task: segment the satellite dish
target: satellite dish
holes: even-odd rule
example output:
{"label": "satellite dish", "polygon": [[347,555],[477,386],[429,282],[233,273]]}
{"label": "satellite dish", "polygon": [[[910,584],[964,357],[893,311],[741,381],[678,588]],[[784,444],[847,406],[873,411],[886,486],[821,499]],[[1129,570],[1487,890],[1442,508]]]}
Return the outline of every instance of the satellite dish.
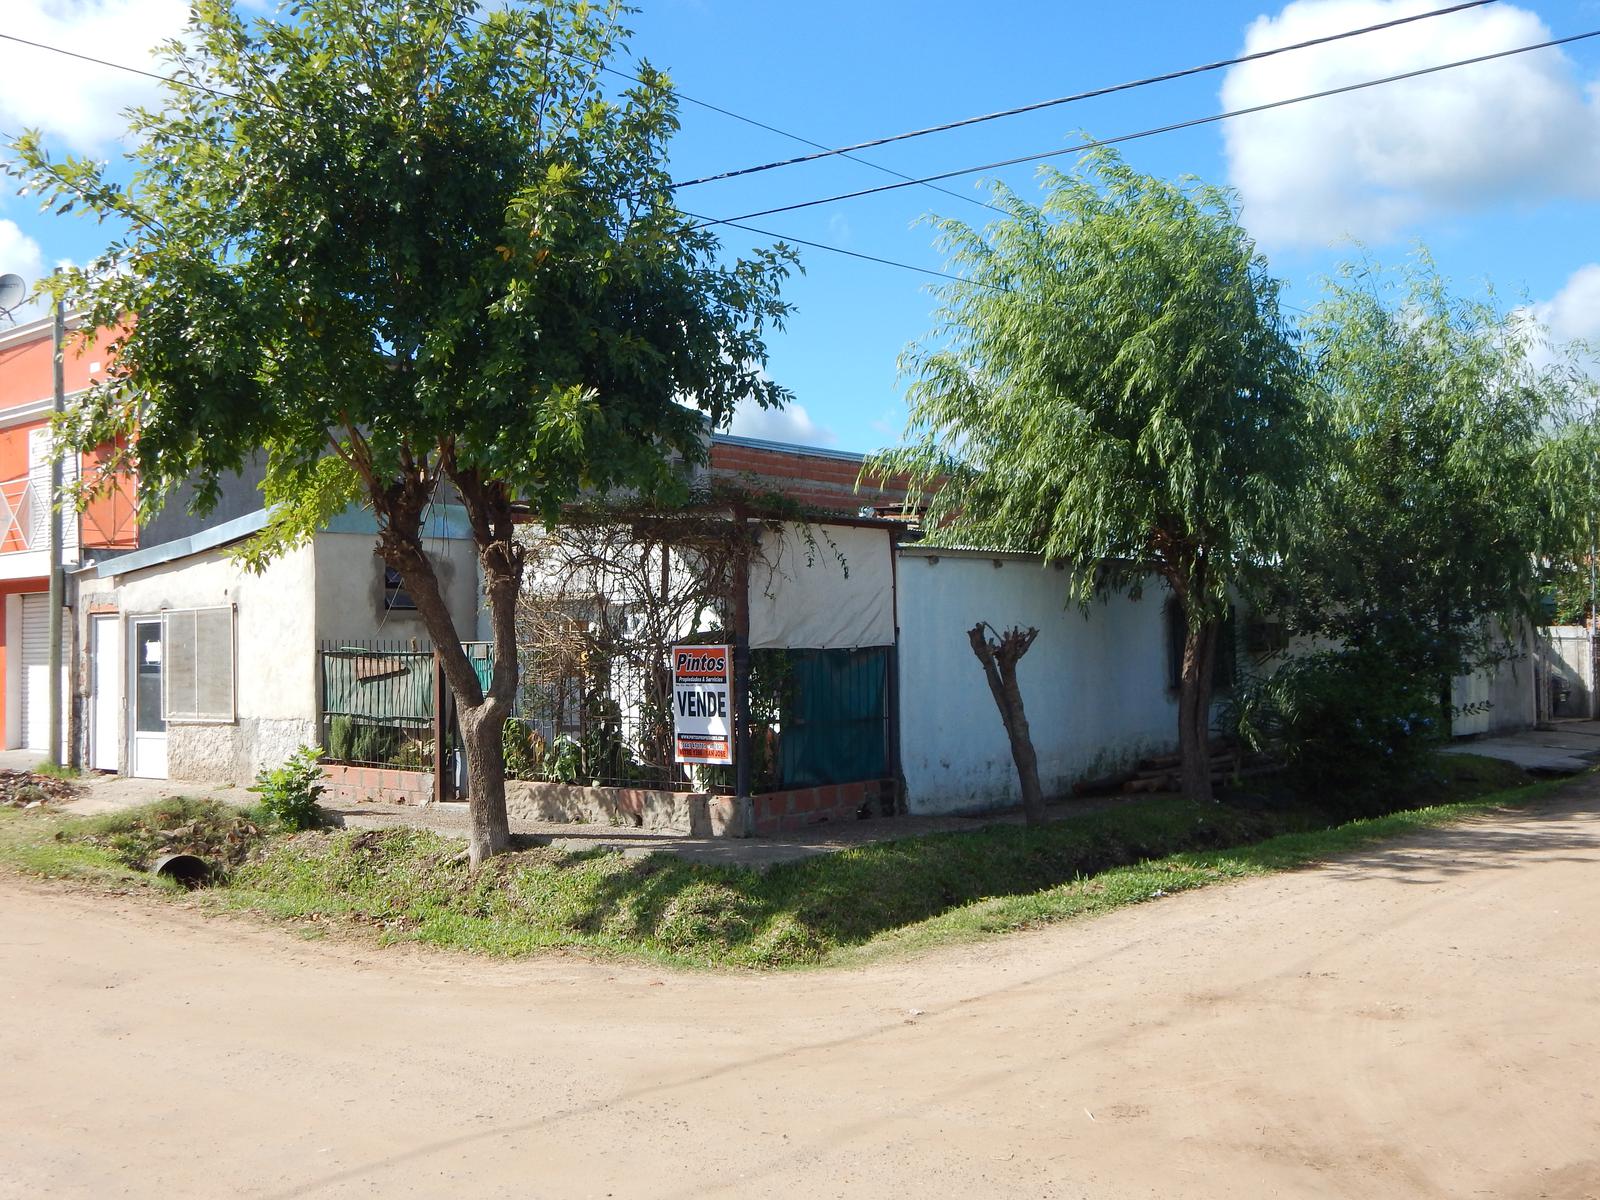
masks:
{"label": "satellite dish", "polygon": [[0,313],[9,317],[11,312],[26,299],[28,292],[27,284],[21,276],[7,273],[0,276]]}

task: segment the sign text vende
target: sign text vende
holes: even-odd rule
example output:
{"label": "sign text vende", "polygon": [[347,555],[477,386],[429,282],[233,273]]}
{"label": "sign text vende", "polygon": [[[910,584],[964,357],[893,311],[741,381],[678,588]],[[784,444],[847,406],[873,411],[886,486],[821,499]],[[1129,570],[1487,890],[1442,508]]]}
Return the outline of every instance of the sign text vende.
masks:
{"label": "sign text vende", "polygon": [[673,705],[675,736],[675,761],[680,763],[731,764],[733,760],[732,721],[731,717],[732,663],[731,646],[674,646],[673,651]]}

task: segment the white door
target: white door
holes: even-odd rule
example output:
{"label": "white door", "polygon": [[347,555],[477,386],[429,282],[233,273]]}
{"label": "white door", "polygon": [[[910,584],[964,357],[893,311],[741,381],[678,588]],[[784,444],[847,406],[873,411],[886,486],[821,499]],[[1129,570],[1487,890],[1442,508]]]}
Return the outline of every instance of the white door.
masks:
{"label": "white door", "polygon": [[92,665],[90,707],[90,769],[114,772],[120,767],[118,759],[123,690],[122,685],[120,623],[115,615],[98,615],[91,618],[91,645]]}
{"label": "white door", "polygon": [[129,774],[140,777],[165,779],[167,775],[166,730],[163,712],[163,651],[161,618],[137,618],[130,622],[130,651],[129,684],[132,703],[129,707]]}
{"label": "white door", "polygon": [[49,593],[21,595],[20,698],[21,747],[29,750],[49,751],[50,676],[49,669]]}

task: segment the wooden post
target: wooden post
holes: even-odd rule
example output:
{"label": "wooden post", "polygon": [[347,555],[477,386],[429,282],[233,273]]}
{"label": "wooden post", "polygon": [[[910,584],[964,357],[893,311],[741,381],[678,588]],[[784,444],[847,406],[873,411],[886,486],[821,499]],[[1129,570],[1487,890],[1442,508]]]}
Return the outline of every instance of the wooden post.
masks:
{"label": "wooden post", "polygon": [[754,800],[751,794],[751,746],[750,713],[749,577],[750,555],[746,538],[748,526],[743,515],[736,510],[737,537],[733,577],[734,590],[733,605],[734,627],[734,756],[736,804],[739,810],[742,837],[752,837],[755,832]]}
{"label": "wooden post", "polygon": [[442,664],[438,651],[434,649],[432,657],[433,728],[434,756],[433,803],[440,804],[447,798],[446,779],[447,763],[445,741],[446,722],[445,717],[445,683]]}

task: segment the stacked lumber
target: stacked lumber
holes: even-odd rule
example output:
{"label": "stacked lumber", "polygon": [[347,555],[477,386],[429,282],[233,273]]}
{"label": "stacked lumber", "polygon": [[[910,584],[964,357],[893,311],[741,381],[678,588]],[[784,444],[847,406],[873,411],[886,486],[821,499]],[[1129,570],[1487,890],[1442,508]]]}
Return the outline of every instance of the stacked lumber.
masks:
{"label": "stacked lumber", "polygon": [[[1144,758],[1131,770],[1099,778],[1079,781],[1072,786],[1074,795],[1081,796],[1114,793],[1150,793],[1181,790],[1181,756],[1175,753]],[[1229,743],[1213,743],[1209,766],[1212,785],[1222,785],[1237,779],[1261,776],[1280,770],[1282,766],[1258,754],[1250,754]]]}

